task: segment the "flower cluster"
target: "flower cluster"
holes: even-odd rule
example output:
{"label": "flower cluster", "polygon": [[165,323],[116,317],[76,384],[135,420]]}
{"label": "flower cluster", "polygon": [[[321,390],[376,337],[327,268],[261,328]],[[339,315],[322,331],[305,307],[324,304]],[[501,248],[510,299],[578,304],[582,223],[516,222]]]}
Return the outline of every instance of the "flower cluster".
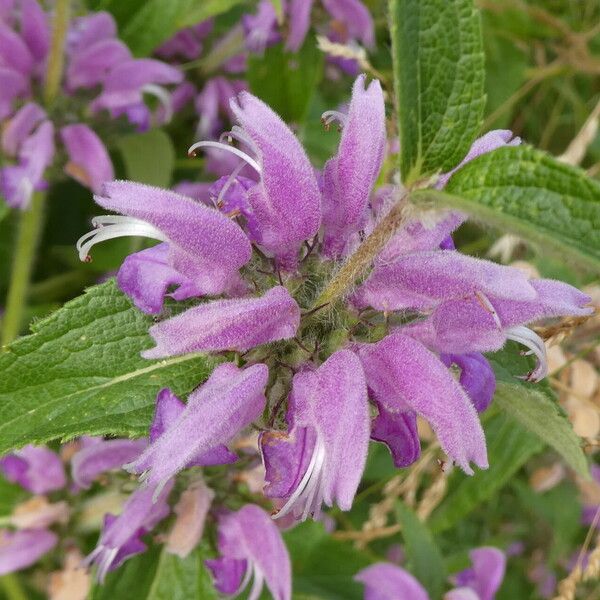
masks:
{"label": "flower cluster", "polygon": [[[158,97],[164,107],[155,120],[168,120],[172,113],[171,98],[164,85],[181,83],[183,77],[179,70],[158,60],[133,58],[127,46],[116,37],[116,25],[111,14],[100,12],[73,19],[70,24],[65,48],[66,72],[62,82],[59,111],[44,104],[37,91],[47,83],[50,46],[50,17],[35,0],[6,3],[6,10],[0,13],[0,120],[6,120],[1,139],[2,151],[6,156],[14,159],[16,163],[0,169],[0,191],[10,206],[26,210],[34,191],[45,189],[44,173],[53,162],[56,153],[55,130],[59,130],[60,140],[68,156],[64,169],[66,173],[95,192],[100,192],[102,183],[114,179],[113,166],[103,142],[91,127],[84,123],[100,111],[107,111],[113,119],[123,115],[140,130],[148,129],[152,116],[143,99],[143,94],[151,94]],[[88,90],[99,90],[97,97],[92,101],[86,115],[83,109],[89,104]]]}
{"label": "flower cluster", "polygon": [[[127,468],[159,491],[196,455],[229,441],[261,414],[268,398],[269,423],[278,423],[279,397],[287,398],[286,428],[265,427],[259,441],[266,472],[266,495],[277,500],[280,517],[291,512],[299,518],[318,515],[322,504],[349,510],[361,479],[370,438],[387,444],[398,467],[408,466],[420,456],[417,416],[429,422],[447,456],[467,473],[488,466],[485,438],[477,414],[490,404],[495,384],[493,371],[482,353],[499,349],[511,338],[536,355],[537,365],[523,377],[536,382],[547,373],[544,342],[527,324],[546,317],[590,314],[589,298],[567,284],[552,280],[531,279],[522,271],[461,254],[453,248],[451,233],[466,219],[462,214],[442,212],[424,218],[402,206],[404,193],[395,186],[373,190],[386,153],[384,102],[379,82],[357,77],[347,113],[325,113],[325,121],[338,120],[342,131],[338,152],[318,174],[293,133],[267,105],[245,91],[230,103],[238,124],[227,134],[239,147],[208,141],[194,144],[192,151],[217,145],[240,160],[230,175],[217,180],[197,201],[178,193],[123,181],[109,182],[95,199],[102,207],[124,215],[97,217],[96,229],[79,240],[78,249],[83,260],[96,242],[127,235],[147,236],[161,243],[127,257],[116,278],[120,286],[145,313],[160,314],[166,294],[178,300],[200,296],[203,302],[149,328],[156,346],[144,352],[145,358],[162,358],[194,352],[237,353],[234,361],[220,366],[209,380],[192,395],[183,413]],[[380,251],[369,257],[370,274],[354,287],[355,272],[344,278],[372,240],[378,238],[388,232]],[[466,160],[503,145],[520,143],[509,132],[495,131],[476,141]],[[408,216],[390,231],[400,206]],[[437,185],[443,186],[451,174],[441,175]]]}

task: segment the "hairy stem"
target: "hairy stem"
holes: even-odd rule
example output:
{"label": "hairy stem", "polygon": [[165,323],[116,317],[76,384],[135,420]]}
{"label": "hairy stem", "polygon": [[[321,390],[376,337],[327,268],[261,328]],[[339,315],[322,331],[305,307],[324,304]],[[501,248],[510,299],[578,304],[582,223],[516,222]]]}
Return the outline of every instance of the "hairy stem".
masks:
{"label": "hairy stem", "polygon": [[[18,336],[21,326],[28,295],[28,290],[35,259],[36,252],[43,227],[45,211],[45,194],[34,193],[30,207],[21,214],[6,305],[6,311],[2,321],[2,332],[0,339],[2,345],[8,344]],[[44,90],[45,107],[50,108],[55,100],[60,89],[64,63],[64,46],[69,23],[70,11],[70,0],[56,0],[52,30],[52,38]]]}
{"label": "hairy stem", "polygon": [[375,228],[371,234],[346,261],[337,272],[315,301],[314,306],[332,305],[345,296],[359,278],[364,275],[374,260],[394,234],[405,221],[409,212],[406,200],[408,194],[404,193],[386,216]]}

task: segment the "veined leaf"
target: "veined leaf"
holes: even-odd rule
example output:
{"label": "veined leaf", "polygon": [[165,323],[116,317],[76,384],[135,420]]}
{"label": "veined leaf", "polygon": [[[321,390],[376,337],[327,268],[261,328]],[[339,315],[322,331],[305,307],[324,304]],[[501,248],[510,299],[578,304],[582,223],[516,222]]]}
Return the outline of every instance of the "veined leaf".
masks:
{"label": "veined leaf", "polygon": [[33,334],[16,341],[0,354],[0,454],[28,443],[42,443],[55,438],[67,439],[84,434],[107,434],[141,436],[146,434],[152,413],[156,394],[162,387],[171,387],[175,393],[186,394],[205,380],[216,363],[216,359],[194,354],[157,361],[147,361],[139,353],[153,345],[147,331],[153,320],[138,311],[116,287],[114,280],[90,289],[32,327]]}
{"label": "veined leaf", "polygon": [[481,126],[485,102],[484,87],[484,58],[482,46],[480,18],[472,0],[390,0],[392,49],[396,95],[398,99],[402,178],[405,183],[410,183],[439,171],[448,171],[460,162],[467,152]]}
{"label": "veined leaf", "polygon": [[575,434],[566,414],[558,403],[553,391],[545,380],[538,383],[526,382],[515,377],[531,371],[535,362],[534,358],[521,355],[518,344],[510,341],[503,350],[490,356],[490,361],[494,368],[497,380],[497,386],[494,403],[518,422],[526,429],[534,434],[560,454],[573,469],[584,478],[589,477],[589,470],[585,456],[581,447],[580,438]]}
{"label": "veined leaf", "polygon": [[402,534],[409,564],[412,572],[428,591],[431,598],[435,600],[441,598],[445,579],[444,565],[441,554],[429,529],[411,510],[402,503],[398,503],[396,510],[398,520],[402,528]]}
{"label": "veined leaf", "polygon": [[475,159],[456,172],[445,187],[445,193],[426,190],[414,192],[411,196],[416,203],[432,201],[439,206],[450,206],[469,213],[488,224],[518,235],[527,241],[544,246],[593,269],[600,270],[600,183],[586,176],[582,170],[559,162],[545,153],[525,145],[514,147],[503,147]]}
{"label": "veined leaf", "polygon": [[469,476],[457,471],[452,475],[450,490],[444,501],[431,516],[429,525],[434,533],[451,528],[468,514],[476,507],[490,498],[501,489],[532,455],[542,450],[543,444],[538,438],[527,431],[506,414],[498,414],[491,418],[485,427],[488,449],[489,469],[476,472],[474,476]]}

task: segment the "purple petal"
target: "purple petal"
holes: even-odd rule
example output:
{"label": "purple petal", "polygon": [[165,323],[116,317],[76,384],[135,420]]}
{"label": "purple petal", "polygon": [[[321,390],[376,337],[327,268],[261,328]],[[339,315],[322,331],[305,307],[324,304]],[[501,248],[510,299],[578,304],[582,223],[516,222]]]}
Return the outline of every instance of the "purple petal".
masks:
{"label": "purple petal", "polygon": [[288,9],[289,19],[289,31],[286,43],[286,49],[291,52],[297,52],[303,44],[310,27],[310,15],[314,0],[290,0]]}
{"label": "purple petal", "polygon": [[380,402],[377,406],[379,413],[372,423],[371,438],[387,445],[392,455],[396,467],[401,468],[406,467],[415,462],[420,457],[420,442],[417,429],[416,414],[413,410],[401,411],[390,411]]}
{"label": "purple petal", "polygon": [[220,594],[235,596],[239,589],[243,578],[248,566],[248,561],[228,558],[220,558],[216,559],[209,559],[205,561],[206,566],[210,569],[214,579],[214,586]]}
{"label": "purple petal", "polygon": [[130,59],[131,54],[127,46],[119,40],[113,39],[102,39],[81,53],[75,55],[68,68],[67,73],[68,84],[71,89],[92,87],[103,82],[109,71],[121,63]]}
{"label": "purple petal", "polygon": [[29,74],[33,67],[34,61],[31,52],[19,34],[0,21],[0,64],[23,74]]}
{"label": "purple petal", "polygon": [[476,593],[472,589],[467,587],[451,590],[444,595],[444,600],[480,600]]}
{"label": "purple petal", "polygon": [[450,171],[441,175],[438,180],[435,187],[439,189],[443,188],[454,173],[468,162],[484,154],[506,145],[513,146],[521,144],[521,139],[517,137],[513,137],[512,131],[508,130],[492,130],[476,140],[473,143],[469,151],[465,157],[459,164],[459,165]]}
{"label": "purple petal", "polygon": [[383,95],[379,81],[373,80],[365,90],[366,77],[362,75],[355,80],[348,114],[343,121],[343,131],[337,155],[328,161],[323,172],[323,223],[325,227],[324,252],[329,256],[336,257],[340,255],[350,235],[360,229],[364,222],[370,194],[381,167],[386,143],[385,114]]}
{"label": "purple petal", "polygon": [[3,575],[26,568],[32,565],[42,556],[54,547],[58,541],[58,537],[53,532],[43,529],[29,529],[12,532],[4,530],[0,532],[0,575]]}
{"label": "purple petal", "polygon": [[147,440],[113,439],[102,441],[79,450],[71,459],[71,471],[74,482],[81,488],[87,489],[99,475],[109,471],[121,468],[124,464],[131,461],[141,454],[147,444]]}
{"label": "purple petal", "polygon": [[103,195],[95,197],[96,202],[107,209],[142,220],[154,226],[169,239],[169,264],[182,275],[191,280],[198,291],[207,294],[218,294],[223,292],[241,267],[250,260],[252,252],[250,243],[239,226],[217,211],[201,205],[185,197],[170,191],[131,182],[117,181],[105,184]]}
{"label": "purple petal", "polygon": [[43,494],[63,488],[67,484],[63,465],[57,454],[42,446],[29,445],[0,459],[0,469],[8,480],[18,484],[34,494]]}
{"label": "purple petal", "polygon": [[379,310],[402,310],[406,309],[427,310],[434,308],[441,301],[462,298],[479,294],[492,297],[526,301],[535,299],[536,292],[524,273],[518,269],[475,258],[449,250],[422,252],[401,256],[392,263],[378,266],[363,285],[356,291],[354,302],[361,307],[369,305]]}
{"label": "purple petal", "polygon": [[117,282],[121,290],[131,298],[138,309],[149,314],[159,314],[163,307],[164,298],[170,286],[179,286],[171,295],[177,300],[181,300],[202,295],[202,290],[194,285],[194,282],[169,265],[169,247],[167,243],[163,243],[130,255],[125,259],[117,274]]}
{"label": "purple petal", "polygon": [[442,448],[468,475],[473,473],[469,463],[472,461],[483,470],[488,467],[484,435],[475,408],[464,391],[439,358],[415,340],[400,333],[393,333],[376,344],[363,344],[358,349],[372,395],[377,402],[393,412],[411,409],[429,421],[439,440]]}
{"label": "purple petal", "polygon": [[177,316],[152,326],[149,331],[157,346],[142,353],[145,358],[159,358],[193,352],[215,352],[227,350],[245,351],[256,346],[283,339],[288,339],[294,336],[300,323],[300,309],[285,287],[278,286],[271,289],[260,298],[252,298],[221,300],[206,303],[188,310]]}
{"label": "purple petal", "polygon": [[45,59],[48,53],[50,46],[50,28],[48,16],[36,0],[21,0],[21,35],[34,59],[39,63]]}
{"label": "purple petal", "polygon": [[[366,386],[360,362],[356,355],[348,350],[339,350],[333,354],[314,372],[302,372],[295,375],[287,418],[292,430],[288,436],[279,436],[275,433],[265,434],[261,439],[261,448],[266,468],[270,493],[280,492],[288,487],[286,497],[288,501],[278,515],[283,516],[292,510],[304,519],[310,514],[318,514],[322,502],[331,507],[335,503],[343,510],[349,510],[362,476],[366,460],[370,433],[370,422]],[[293,469],[288,475],[281,472],[287,461]]]}
{"label": "purple petal", "polygon": [[496,386],[496,381],[494,372],[488,360],[481,353],[470,353],[466,354],[447,354],[440,357],[442,361],[448,366],[455,364],[461,369],[459,382],[466,391],[478,412],[483,412],[488,408],[492,401]]}
{"label": "purple petal", "polygon": [[225,559],[238,561],[238,565],[230,562],[222,562],[217,565],[213,562],[208,564],[221,576],[217,579],[223,588],[231,589],[232,585],[238,577],[242,561],[246,562],[248,569],[253,568],[255,581],[249,597],[258,599],[263,578],[274,600],[291,600],[291,566],[288,553],[279,531],[268,514],[256,505],[246,505],[238,511],[226,515],[219,520],[219,551]]}
{"label": "purple petal", "polygon": [[386,563],[376,563],[360,571],[354,578],[365,585],[365,589],[364,600],[429,600],[428,594],[419,582],[407,571],[397,566]]}
{"label": "purple petal", "polygon": [[240,369],[230,362],[218,366],[207,381],[190,395],[185,409],[166,431],[151,444],[141,456],[127,467],[131,472],[141,473],[149,469],[147,480],[150,485],[162,485],[197,457],[222,444],[226,444],[261,413],[266,402],[264,391],[268,376],[268,368],[261,363],[245,369]]}
{"label": "purple petal", "polygon": [[12,102],[18,97],[29,91],[29,81],[27,77],[19,72],[12,69],[0,66],[0,119],[7,117],[12,111]]}
{"label": "purple petal", "polygon": [[246,38],[246,47],[250,52],[259,53],[263,53],[266,47],[278,42],[280,40],[280,36],[277,30],[277,18],[273,4],[270,0],[260,0],[256,14],[247,14],[242,16],[242,22]]}
{"label": "purple petal", "polygon": [[363,44],[369,48],[373,46],[375,41],[374,34],[374,26],[372,18],[366,6],[359,0],[322,0],[323,5],[332,17],[344,24],[348,31],[349,35],[353,38],[361,40]]}
{"label": "purple petal", "polygon": [[73,20],[68,35],[68,40],[69,52],[75,55],[80,54],[98,42],[107,39],[116,37],[117,31],[115,20],[109,12],[97,12]]}
{"label": "purple petal", "polygon": [[101,193],[103,183],[114,179],[113,167],[107,151],[102,141],[87,125],[81,124],[67,125],[61,129],[61,136],[69,158],[69,162],[65,167],[65,171],[84,186],[88,187],[95,193]]}
{"label": "purple petal", "polygon": [[2,150],[9,156],[16,156],[24,141],[32,132],[35,128],[46,116],[46,112],[37,104],[33,102],[29,102],[19,109],[2,130]]}
{"label": "purple petal", "polygon": [[459,586],[465,586],[470,588],[476,593],[475,597],[479,600],[494,600],[496,594],[503,580],[506,566],[506,558],[503,552],[493,547],[480,547],[470,552],[470,556],[472,563],[472,567],[456,575],[456,581]]}
{"label": "purple petal", "polygon": [[294,268],[300,244],[317,233],[321,220],[320,194],[313,168],[301,145],[289,128],[267,105],[247,92],[241,92],[237,103],[232,101],[231,108],[247,136],[251,139],[260,169],[261,182],[247,193],[260,229],[261,243],[264,248],[275,255],[285,267]]}

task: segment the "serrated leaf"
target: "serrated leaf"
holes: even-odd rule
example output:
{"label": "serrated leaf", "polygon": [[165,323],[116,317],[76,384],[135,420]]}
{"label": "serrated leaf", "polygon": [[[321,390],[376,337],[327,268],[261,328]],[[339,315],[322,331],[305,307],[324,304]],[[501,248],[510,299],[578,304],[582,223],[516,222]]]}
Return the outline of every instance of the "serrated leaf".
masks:
{"label": "serrated leaf", "polygon": [[305,118],[318,81],[322,73],[323,55],[314,43],[308,42],[302,47],[298,53],[293,54],[286,52],[282,44],[275,45],[267,49],[262,56],[252,55],[249,59],[247,78],[251,91],[265,102],[287,122],[302,122]]}
{"label": "serrated leaf", "polygon": [[325,600],[363,600],[363,587],[353,580],[354,575],[371,562],[367,556],[346,543],[332,538],[326,533],[322,524],[315,522],[305,522],[286,532],[284,538],[292,559],[294,598],[296,598],[296,593]]}
{"label": "serrated leaf", "polygon": [[390,0],[392,49],[396,95],[398,100],[402,179],[406,184],[439,171],[448,171],[461,161],[466,154],[481,126],[485,102],[484,87],[484,58],[482,46],[480,18],[472,0]]}
{"label": "serrated leaf", "polygon": [[153,345],[147,331],[153,320],[133,307],[131,303],[117,288],[113,280],[89,289],[85,294],[67,303],[61,309],[32,326],[33,334],[18,340],[0,354],[0,454],[29,443],[42,443],[55,438],[67,439],[85,434],[139,436],[146,435],[156,395],[162,387],[171,387],[176,394],[186,394],[205,380],[216,363],[216,359],[198,355],[186,355],[160,361],[147,361],[139,353]]}
{"label": "serrated leaf", "polygon": [[440,599],[444,587],[445,575],[444,565],[441,554],[430,530],[409,508],[402,503],[398,503],[396,507],[396,515],[401,528],[405,548],[411,571],[427,590],[432,600]]}
{"label": "serrated leaf", "polygon": [[165,188],[170,187],[175,161],[175,152],[171,138],[163,130],[155,129],[141,134],[131,134],[123,137],[119,140],[118,147],[123,159],[128,179],[134,181]]}
{"label": "serrated leaf", "polygon": [[[129,600],[134,597],[138,600],[217,600],[219,597],[214,588],[211,577],[204,565],[207,550],[201,545],[184,559],[168,553],[164,548],[159,553],[156,548],[130,560],[116,572],[109,574],[105,584],[96,586],[91,595],[92,600]],[[134,588],[135,594],[131,595]]]}
{"label": "serrated leaf", "polygon": [[445,193],[424,190],[413,194],[415,201],[434,200],[437,205],[446,205],[468,212],[488,224],[518,235],[527,241],[541,245],[575,261],[579,264],[583,263],[596,270],[600,270],[600,182],[586,176],[583,170],[562,163],[545,153],[528,146],[524,145],[515,147],[503,147],[475,159],[456,172],[445,187]]}
{"label": "serrated leaf", "polygon": [[444,501],[431,516],[429,526],[433,532],[439,532],[453,527],[476,507],[490,498],[509,482],[512,477],[532,455],[542,450],[543,444],[538,438],[527,431],[506,414],[501,413],[492,417],[486,425],[485,430],[488,449],[489,469],[476,472],[474,476],[469,476],[457,471],[451,477],[449,492]]}

